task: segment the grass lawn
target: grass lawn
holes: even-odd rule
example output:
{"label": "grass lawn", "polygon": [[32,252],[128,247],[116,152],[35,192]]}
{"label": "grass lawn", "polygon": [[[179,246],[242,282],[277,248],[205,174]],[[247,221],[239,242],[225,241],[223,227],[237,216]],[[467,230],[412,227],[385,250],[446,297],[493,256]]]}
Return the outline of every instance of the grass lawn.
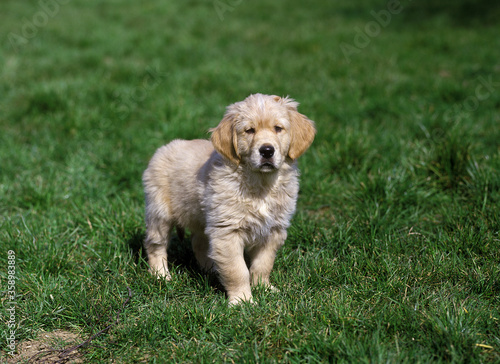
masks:
{"label": "grass lawn", "polygon": [[[0,6],[0,266],[2,308],[0,361],[20,362],[26,343],[57,331],[79,337],[72,343],[56,342],[62,348],[87,342],[72,354],[75,362],[103,363],[230,362],[499,363],[500,355],[500,68],[499,5],[484,0],[434,1],[274,1],[208,0],[204,1],[58,0],[32,1],[4,0]],[[318,135],[310,150],[300,159],[301,187],[298,206],[286,244],[279,253],[271,278],[279,293],[255,292],[255,304],[230,308],[217,278],[201,273],[189,251],[176,237],[170,251],[172,281],[167,283],[149,276],[141,248],[145,230],[141,175],[156,148],[175,138],[207,138],[207,130],[219,123],[226,106],[256,92],[291,96],[301,103],[299,110],[317,123]],[[30,362],[40,362],[50,354],[44,351]]]}

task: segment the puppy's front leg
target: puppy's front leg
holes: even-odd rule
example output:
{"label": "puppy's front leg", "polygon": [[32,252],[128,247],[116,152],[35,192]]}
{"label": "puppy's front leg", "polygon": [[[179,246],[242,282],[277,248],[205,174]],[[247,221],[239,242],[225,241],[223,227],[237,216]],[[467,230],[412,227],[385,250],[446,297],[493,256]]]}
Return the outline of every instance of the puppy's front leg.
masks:
{"label": "puppy's front leg", "polygon": [[249,249],[248,254],[250,261],[250,272],[252,285],[256,285],[261,284],[273,290],[276,290],[270,283],[269,279],[271,271],[273,267],[277,250],[283,245],[287,235],[286,230],[274,230],[269,237],[268,241],[264,244],[256,245]]}
{"label": "puppy's front leg", "polygon": [[209,257],[213,260],[221,282],[225,288],[229,299],[229,305],[239,304],[242,301],[252,301],[252,297],[250,285],[250,274],[244,259],[244,245],[242,240],[235,232],[222,237],[214,238],[210,239],[210,246]]}

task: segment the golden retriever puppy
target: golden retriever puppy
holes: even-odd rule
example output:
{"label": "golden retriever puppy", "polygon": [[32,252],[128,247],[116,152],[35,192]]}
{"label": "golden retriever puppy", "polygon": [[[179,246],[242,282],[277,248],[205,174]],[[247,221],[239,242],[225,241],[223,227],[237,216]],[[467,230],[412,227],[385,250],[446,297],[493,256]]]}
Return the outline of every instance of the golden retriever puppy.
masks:
{"label": "golden retriever puppy", "polygon": [[168,280],[171,278],[167,265],[167,245],[173,228],[188,229],[192,232],[192,248],[199,264],[204,270],[216,272],[227,292],[230,305],[252,300],[251,285],[263,284],[271,288],[269,278],[277,251],[285,242],[290,221],[295,209],[299,186],[296,159],[306,151],[313,141],[316,132],[313,122],[297,111],[298,103],[289,98],[259,94],[253,94],[242,101],[229,106],[222,120],[216,128],[212,129],[211,140],[175,140],[157,150],[143,176],[146,202],[146,221],[147,231],[144,245],[148,258],[151,272]]}

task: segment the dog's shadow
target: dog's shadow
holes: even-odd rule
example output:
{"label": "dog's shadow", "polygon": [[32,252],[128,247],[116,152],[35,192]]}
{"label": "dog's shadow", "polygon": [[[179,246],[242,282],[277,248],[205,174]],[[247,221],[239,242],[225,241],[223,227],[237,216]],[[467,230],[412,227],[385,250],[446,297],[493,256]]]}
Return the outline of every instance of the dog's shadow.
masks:
{"label": "dog's shadow", "polygon": [[[206,272],[201,269],[198,264],[190,245],[190,234],[186,232],[186,235],[173,233],[170,241],[168,245],[167,259],[169,268],[174,267],[174,271],[184,272],[188,274],[190,278],[202,283],[207,280],[209,285],[218,291],[224,292],[223,288],[215,274]],[[147,254],[143,248],[143,244],[145,237],[145,232],[139,229],[130,233],[127,240],[127,244],[133,256],[135,264],[146,272],[149,268]]]}

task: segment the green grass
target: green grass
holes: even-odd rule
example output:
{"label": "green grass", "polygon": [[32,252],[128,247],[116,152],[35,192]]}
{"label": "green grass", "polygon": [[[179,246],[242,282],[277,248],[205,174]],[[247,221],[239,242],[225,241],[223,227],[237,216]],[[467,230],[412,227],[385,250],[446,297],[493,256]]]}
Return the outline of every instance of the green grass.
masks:
{"label": "green grass", "polygon": [[[2,279],[2,355],[8,356],[7,286],[8,250],[16,253],[16,343],[45,331],[68,330],[87,338],[113,322],[132,289],[132,296],[116,325],[92,341],[82,352],[86,362],[321,362],[412,363],[443,362],[492,363],[500,361],[500,41],[497,22],[500,7],[484,1],[401,2],[402,8],[364,47],[355,47],[355,37],[387,7],[387,1],[364,0],[336,4],[323,1],[220,1],[231,8],[220,16],[211,1],[69,1],[44,17],[39,2],[3,1],[0,16],[0,209],[0,275]],[[291,96],[301,103],[299,110],[317,122],[318,134],[312,148],[299,160],[302,173],[298,208],[284,248],[279,252],[271,278],[280,293],[255,292],[256,305],[230,308],[216,279],[201,273],[187,248],[174,244],[170,252],[173,281],[165,283],[150,276],[141,249],[144,231],[141,175],[156,148],[175,138],[202,138],[220,120],[227,105],[256,92]],[[347,58],[340,44],[352,45],[356,51]]]}

